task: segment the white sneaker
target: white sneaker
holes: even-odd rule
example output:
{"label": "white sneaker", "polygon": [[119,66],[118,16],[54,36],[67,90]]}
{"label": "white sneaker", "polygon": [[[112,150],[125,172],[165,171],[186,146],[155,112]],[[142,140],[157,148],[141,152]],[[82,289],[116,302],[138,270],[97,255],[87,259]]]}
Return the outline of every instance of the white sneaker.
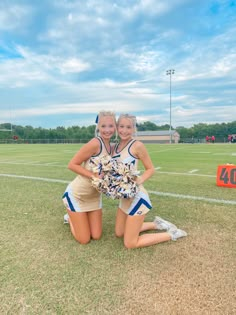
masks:
{"label": "white sneaker", "polygon": [[168,232],[170,235],[171,236],[171,240],[175,241],[180,238],[182,237],[186,237],[187,235],[187,234],[184,230],[178,229],[171,230],[173,229],[169,230]]}
{"label": "white sneaker", "polygon": [[156,216],[153,222],[155,223],[156,227],[156,229],[160,230],[164,230],[169,231],[170,229],[175,230],[177,230],[177,227],[172,223],[157,216]]}
{"label": "white sneaker", "polygon": [[64,224],[69,224],[69,216],[70,215],[66,214],[64,216]]}

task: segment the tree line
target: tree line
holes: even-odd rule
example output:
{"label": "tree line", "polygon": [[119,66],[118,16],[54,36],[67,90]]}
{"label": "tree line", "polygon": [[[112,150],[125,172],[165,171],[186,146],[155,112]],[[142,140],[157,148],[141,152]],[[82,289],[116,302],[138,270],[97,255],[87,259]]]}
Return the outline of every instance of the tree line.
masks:
{"label": "tree line", "polygon": [[[47,128],[27,126],[13,125],[9,123],[0,124],[0,130],[4,129],[9,130],[11,129],[13,131],[4,132],[0,131],[0,139],[10,139],[14,137],[19,140],[42,139],[50,139],[48,140],[62,139],[66,140],[73,139],[78,139],[82,141],[87,141],[93,137],[95,133],[96,125],[84,126],[74,126],[68,127],[58,126],[60,127],[45,129]],[[190,138],[201,139],[205,138],[207,135],[210,136],[214,135],[218,141],[222,141],[226,138],[231,134],[236,134],[236,121],[228,123],[207,124],[203,123],[196,124],[189,128],[183,127],[182,126],[175,128],[172,127],[172,130],[176,130],[180,135],[180,139],[186,139]],[[167,124],[159,126],[149,121],[137,124],[137,131],[152,131],[169,130],[169,125]]]}

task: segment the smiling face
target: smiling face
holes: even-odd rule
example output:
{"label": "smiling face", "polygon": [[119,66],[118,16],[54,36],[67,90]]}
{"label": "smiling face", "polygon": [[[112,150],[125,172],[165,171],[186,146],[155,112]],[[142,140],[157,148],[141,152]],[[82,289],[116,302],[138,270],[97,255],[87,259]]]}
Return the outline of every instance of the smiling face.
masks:
{"label": "smiling face", "polygon": [[135,131],[135,128],[133,119],[128,117],[120,117],[117,124],[117,131],[119,136],[122,141],[127,141],[132,138],[133,135]]}
{"label": "smiling face", "polygon": [[98,125],[99,135],[105,140],[109,140],[114,134],[116,130],[115,118],[112,116],[101,116],[99,119]]}

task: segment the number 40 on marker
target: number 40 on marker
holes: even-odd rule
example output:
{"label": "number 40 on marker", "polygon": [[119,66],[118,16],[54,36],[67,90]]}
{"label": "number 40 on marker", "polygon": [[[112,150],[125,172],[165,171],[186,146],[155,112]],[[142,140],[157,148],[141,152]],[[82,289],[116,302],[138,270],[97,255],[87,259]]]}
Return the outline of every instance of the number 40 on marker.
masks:
{"label": "number 40 on marker", "polygon": [[217,182],[217,186],[223,186],[232,188],[236,188],[236,165],[228,164],[224,165],[222,165],[218,166],[216,184]]}

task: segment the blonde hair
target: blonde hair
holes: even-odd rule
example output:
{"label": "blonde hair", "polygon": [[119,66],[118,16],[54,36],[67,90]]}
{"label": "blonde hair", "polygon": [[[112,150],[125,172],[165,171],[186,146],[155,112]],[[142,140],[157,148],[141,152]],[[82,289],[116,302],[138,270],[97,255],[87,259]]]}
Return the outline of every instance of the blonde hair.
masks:
{"label": "blonde hair", "polygon": [[101,111],[98,113],[97,120],[96,118],[97,125],[95,129],[95,135],[96,137],[99,136],[99,127],[100,121],[102,117],[112,117],[114,121],[114,125],[116,128],[116,120],[115,113],[111,111]]}
{"label": "blonde hair", "polygon": [[117,121],[117,127],[121,119],[126,118],[124,119],[129,119],[132,123],[133,128],[134,130],[134,134],[138,133],[137,132],[137,121],[136,116],[128,114],[120,114],[120,115]]}

